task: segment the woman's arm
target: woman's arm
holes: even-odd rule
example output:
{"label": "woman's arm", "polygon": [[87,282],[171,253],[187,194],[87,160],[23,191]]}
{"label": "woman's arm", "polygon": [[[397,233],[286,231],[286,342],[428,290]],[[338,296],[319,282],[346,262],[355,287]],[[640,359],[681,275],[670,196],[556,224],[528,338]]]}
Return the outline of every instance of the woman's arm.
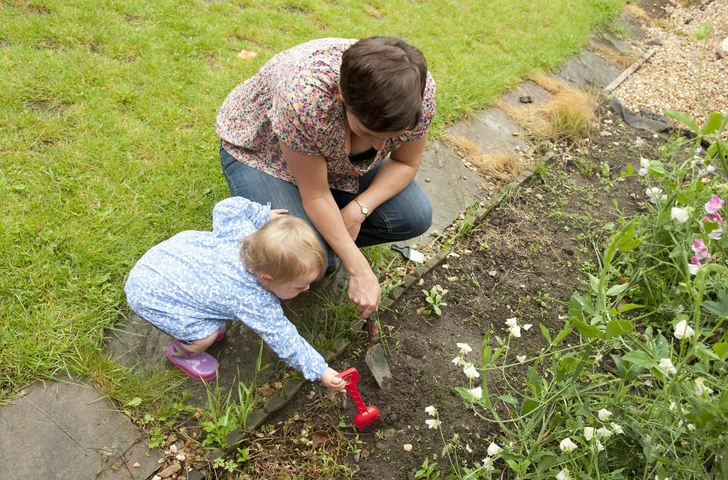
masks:
{"label": "woman's arm", "polygon": [[345,224],[342,215],[332,195],[328,184],[326,162],[322,155],[313,156],[297,153],[281,142],[282,151],[288,167],[299,189],[306,213],[317,230],[339,257],[350,276],[349,297],[357,306],[358,313],[365,318],[378,308],[381,298],[381,289],[376,276],[373,272],[367,260],[356,245]]}
{"label": "woman's arm", "polygon": [[[399,148],[391,153],[389,160],[384,163],[368,188],[357,196],[357,200],[368,208],[369,212],[373,211],[379,206],[402,191],[413,181],[420,166],[427,142],[427,135],[419,139],[401,144]],[[342,210],[342,216],[349,232],[356,231],[351,237],[356,238],[361,224],[365,218],[362,214],[359,206],[356,202],[352,202]]]}

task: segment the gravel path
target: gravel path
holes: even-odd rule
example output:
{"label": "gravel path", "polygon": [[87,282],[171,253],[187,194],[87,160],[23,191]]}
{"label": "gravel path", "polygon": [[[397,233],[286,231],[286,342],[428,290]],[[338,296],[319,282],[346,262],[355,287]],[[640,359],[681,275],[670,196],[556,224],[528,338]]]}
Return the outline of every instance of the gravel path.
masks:
{"label": "gravel path", "polygon": [[[645,51],[655,49],[654,55],[640,68],[626,79],[612,94],[635,113],[641,108],[660,114],[667,110],[675,110],[687,113],[702,122],[707,114],[715,111],[728,113],[728,36],[728,0],[708,0],[689,7],[677,6],[667,8],[668,15],[659,20],[653,20],[649,26],[644,26],[647,36],[637,47]],[[695,39],[692,34],[709,24],[712,29],[706,43]],[[698,80],[703,55],[701,81]],[[653,45],[658,38],[663,45]]]}

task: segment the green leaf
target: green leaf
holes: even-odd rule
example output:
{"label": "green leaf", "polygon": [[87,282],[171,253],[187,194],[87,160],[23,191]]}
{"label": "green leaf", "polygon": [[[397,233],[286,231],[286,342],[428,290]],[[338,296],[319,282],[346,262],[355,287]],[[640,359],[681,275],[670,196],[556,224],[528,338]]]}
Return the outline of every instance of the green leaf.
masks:
{"label": "green leaf", "polygon": [[542,380],[535,368],[529,366],[527,373],[526,381],[529,388],[535,395],[539,395],[542,391]]}
{"label": "green leaf", "polygon": [[722,361],[726,361],[727,358],[728,360],[728,343],[724,342],[718,342],[720,343],[716,343],[712,346],[713,350],[718,356]]}
{"label": "green leaf", "polygon": [[616,313],[620,314],[632,310],[644,308],[644,305],[635,304],[627,303],[628,304],[624,304],[617,309]]}
{"label": "green leaf", "polygon": [[562,381],[566,376],[568,374],[576,370],[580,362],[579,360],[573,357],[563,357],[559,363],[559,366],[556,372],[555,376],[555,380],[558,382]]}
{"label": "green leaf", "polygon": [[[538,473],[542,475],[547,471],[551,469],[556,463],[558,457],[554,453],[546,451],[551,455],[547,455],[544,459],[539,462],[537,467]],[[535,454],[541,453],[540,451]]]}
{"label": "green leaf", "polygon": [[575,319],[571,319],[572,323],[576,326],[580,334],[588,339],[601,338],[601,334],[596,326],[592,325],[587,325],[582,321]]}
{"label": "green leaf", "polygon": [[622,177],[626,177],[631,176],[634,174],[634,169],[631,163],[627,163],[626,167],[626,171],[621,171],[620,174]]}
{"label": "green leaf", "polygon": [[661,178],[665,176],[665,172],[664,163],[657,161],[651,161],[648,170],[648,175],[654,177]]}
{"label": "green leaf", "polygon": [[548,328],[544,325],[539,323],[539,327],[543,336],[549,345],[553,344],[552,343],[552,342]]}
{"label": "green leaf", "polygon": [[591,274],[588,275],[589,281],[590,287],[593,293],[597,295],[599,295],[601,290],[600,280],[598,278]]}
{"label": "green leaf", "polygon": [[510,395],[506,394],[507,395],[502,395],[498,397],[501,400],[516,407],[518,407],[518,400],[514,397]]}
{"label": "green leaf", "polygon": [[575,292],[571,297],[569,303],[569,312],[568,310],[569,319],[575,318],[579,320],[583,320],[583,311],[590,315],[594,315],[594,308],[591,303],[590,300],[582,296]]}
{"label": "green leaf", "polygon": [[664,114],[668,117],[673,119],[681,123],[697,134],[700,130],[697,124],[693,118],[687,114],[682,112],[674,111],[665,111]]}
{"label": "green leaf", "polygon": [[628,242],[625,242],[623,245],[619,246],[618,250],[622,252],[628,252],[633,250],[640,246],[642,242],[642,240],[638,239],[633,239]]}
{"label": "green leaf", "polygon": [[142,401],[143,400],[139,397],[135,397],[127,403],[126,406],[135,407],[141,405]]}
{"label": "green leaf", "polygon": [[540,403],[534,399],[530,398],[524,398],[521,408],[521,415],[526,415],[530,413],[539,407]]}
{"label": "green leaf", "polygon": [[706,310],[720,318],[728,316],[728,292],[725,290],[720,290],[717,294],[718,298],[718,302],[712,301],[705,301],[702,305]]}
{"label": "green leaf", "polygon": [[622,357],[623,361],[628,361],[640,367],[645,368],[649,368],[654,367],[655,363],[652,358],[649,354],[643,351],[639,351],[635,350],[629,352]]}
{"label": "green leaf", "polygon": [[702,135],[708,135],[717,131],[721,126],[724,118],[722,114],[717,112],[714,112],[709,115],[705,124],[699,133]]}
{"label": "green leaf", "polygon": [[573,332],[573,330],[570,326],[566,326],[565,328],[561,330],[554,340],[553,345],[554,346],[558,346],[563,340],[565,338],[571,333]]}
{"label": "green leaf", "polygon": [[611,297],[616,296],[622,293],[629,287],[629,283],[623,283],[625,284],[621,284],[615,285],[608,289],[606,293],[606,296]]}
{"label": "green leaf", "polygon": [[623,335],[623,334],[628,333],[634,330],[634,326],[632,322],[625,320],[611,320],[607,325],[605,334],[605,338],[608,339]]}
{"label": "green leaf", "polygon": [[638,378],[641,368],[632,368],[631,364],[628,369],[621,357],[615,355],[611,355],[612,358],[617,368],[617,373],[618,377],[628,382],[634,379]]}

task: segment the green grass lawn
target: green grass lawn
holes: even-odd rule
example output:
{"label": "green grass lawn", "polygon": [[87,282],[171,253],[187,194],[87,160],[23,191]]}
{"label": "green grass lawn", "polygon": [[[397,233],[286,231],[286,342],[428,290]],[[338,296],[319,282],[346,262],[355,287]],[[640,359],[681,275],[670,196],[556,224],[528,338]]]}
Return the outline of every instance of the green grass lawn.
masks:
{"label": "green grass lawn", "polygon": [[[0,399],[27,382],[66,370],[88,377],[114,397],[113,386],[128,380],[128,373],[103,359],[103,335],[127,310],[123,289],[126,272],[149,247],[184,229],[209,229],[212,205],[229,195],[219,164],[215,116],[227,93],[278,51],[313,38],[382,35],[400,36],[424,51],[438,86],[435,136],[447,124],[493,102],[502,93],[536,70],[551,70],[584,46],[590,31],[607,27],[623,6],[625,0],[375,0],[367,3],[353,0],[124,1],[56,0],[0,0],[0,302]],[[242,48],[259,53],[254,60],[242,60],[236,55]]]}

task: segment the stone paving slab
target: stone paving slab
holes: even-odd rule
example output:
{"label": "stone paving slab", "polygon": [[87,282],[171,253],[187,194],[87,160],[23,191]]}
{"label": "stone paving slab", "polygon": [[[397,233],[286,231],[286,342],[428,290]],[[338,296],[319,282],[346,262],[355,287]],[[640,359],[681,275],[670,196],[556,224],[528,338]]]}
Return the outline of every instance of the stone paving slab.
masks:
{"label": "stone paving slab", "polygon": [[146,479],[158,469],[157,459],[163,458],[159,451],[148,450],[144,434],[125,416],[116,410],[95,389],[66,380],[44,383],[38,382],[27,389],[27,394],[10,406],[0,408],[0,471],[3,478],[18,480],[62,479],[75,480],[115,480]]}

